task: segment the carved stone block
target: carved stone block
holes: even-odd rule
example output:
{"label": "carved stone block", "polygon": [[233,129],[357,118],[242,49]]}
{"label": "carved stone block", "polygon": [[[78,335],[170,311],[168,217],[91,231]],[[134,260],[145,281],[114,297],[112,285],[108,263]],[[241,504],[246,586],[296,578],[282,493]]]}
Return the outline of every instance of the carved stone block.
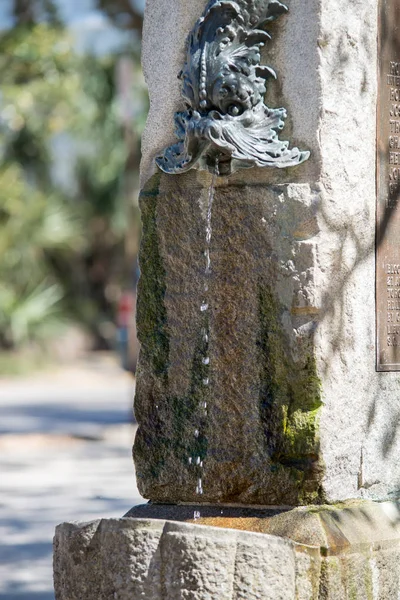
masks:
{"label": "carved stone block", "polygon": [[[286,136],[292,145],[311,152],[310,160],[293,169],[241,169],[228,177],[218,177],[213,207],[210,252],[212,268],[207,299],[209,365],[202,365],[205,349],[202,345],[205,232],[211,174],[194,170],[182,175],[156,175],[155,158],[174,142],[173,113],[182,111],[181,81],[168,78],[162,82],[151,67],[162,61],[165,72],[178,74],[188,60],[185,40],[207,9],[207,1],[175,2],[148,0],[145,30],[144,63],[151,94],[151,110],[144,141],[142,202],[144,233],[141,261],[143,274],[139,292],[139,333],[142,343],[135,412],[140,426],[134,453],[140,490],[149,499],[176,502],[198,499],[198,489],[204,501],[272,504],[333,501],[354,497],[382,499],[398,496],[400,485],[399,379],[397,375],[375,372],[375,252],[377,49],[377,0],[356,4],[349,0],[338,5],[326,0],[303,3],[288,2],[289,12],[266,27],[272,36],[259,63],[269,65],[279,74],[276,81],[270,80],[262,106],[287,107]],[[169,24],[172,43],[154,44],[161,17],[173,10],[174,22]],[[204,399],[201,378],[211,376],[208,397]]]}

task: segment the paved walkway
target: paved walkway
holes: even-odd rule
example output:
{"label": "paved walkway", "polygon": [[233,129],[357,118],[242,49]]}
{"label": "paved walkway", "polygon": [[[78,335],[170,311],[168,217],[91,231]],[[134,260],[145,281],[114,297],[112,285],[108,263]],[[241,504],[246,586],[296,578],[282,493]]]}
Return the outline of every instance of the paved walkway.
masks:
{"label": "paved walkway", "polygon": [[120,517],[131,507],[143,501],[137,491],[131,455],[131,448],[135,430],[131,416],[131,409],[134,387],[132,379],[118,369],[111,359],[96,359],[50,374],[44,373],[25,380],[0,380],[0,600],[53,600],[52,581],[52,539],[56,523],[73,520],[85,521],[101,517]]}

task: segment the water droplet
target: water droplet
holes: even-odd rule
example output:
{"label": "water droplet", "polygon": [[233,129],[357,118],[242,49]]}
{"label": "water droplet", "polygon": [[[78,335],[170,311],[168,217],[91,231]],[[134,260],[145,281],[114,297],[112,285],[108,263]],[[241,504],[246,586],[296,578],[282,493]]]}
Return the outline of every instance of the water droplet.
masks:
{"label": "water droplet", "polygon": [[208,275],[210,274],[211,270],[211,264],[210,253],[209,249],[207,249],[204,254],[206,258],[206,267],[205,274]]}
{"label": "water droplet", "polygon": [[[206,278],[212,273],[211,265],[211,254],[210,250],[212,237],[212,211],[215,193],[216,181],[219,174],[219,160],[216,158],[212,183],[209,190],[205,235],[206,239],[206,248],[204,252],[204,256],[206,260],[205,274]],[[203,327],[201,331],[203,340],[207,345],[209,342],[209,332],[207,328]],[[201,312],[205,312],[209,310],[209,304],[207,301],[208,296],[207,294],[204,300],[200,307]],[[196,494],[203,494],[202,479],[199,477],[196,489]],[[202,365],[210,365],[210,357],[205,355],[202,359]],[[203,462],[200,456],[196,458],[196,465],[203,469]],[[207,279],[204,283],[204,288],[205,292],[209,292],[209,283]],[[207,377],[203,379],[203,385],[207,387],[210,383],[210,379]],[[204,401],[204,414],[207,415],[207,403]],[[200,517],[200,513],[195,512],[194,515],[195,520]],[[199,430],[196,429],[194,434],[197,439],[199,436]],[[192,459],[189,459],[189,464],[192,464]]]}

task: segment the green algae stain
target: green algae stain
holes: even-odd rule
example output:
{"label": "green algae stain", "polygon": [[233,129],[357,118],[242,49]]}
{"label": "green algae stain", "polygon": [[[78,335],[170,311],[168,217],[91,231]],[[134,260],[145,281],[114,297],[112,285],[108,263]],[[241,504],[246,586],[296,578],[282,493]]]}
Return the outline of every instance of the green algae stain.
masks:
{"label": "green algae stain", "polygon": [[[264,439],[274,470],[289,469],[299,488],[299,500],[307,503],[320,501],[320,473],[316,475],[315,466],[321,463],[319,455],[319,433],[318,429],[320,409],[322,405],[320,381],[317,374],[316,364],[311,347],[298,362],[294,361],[290,354],[280,318],[280,310],[269,286],[260,284],[259,289],[259,308],[260,330],[258,344],[261,361],[260,411],[264,429]],[[307,479],[309,485],[303,486]]]}
{"label": "green algae stain", "polygon": [[[151,178],[140,194],[140,204],[143,228],[139,260],[141,272],[138,288],[137,313],[138,335],[141,346],[138,367],[135,401],[135,414],[139,424],[133,452],[137,470],[137,479],[142,494],[146,496],[148,482],[158,478],[163,472],[171,450],[166,434],[165,419],[168,409],[162,401],[163,389],[168,383],[169,347],[169,337],[167,325],[167,314],[164,302],[166,290],[166,274],[161,251],[157,225],[157,217],[159,197],[160,176],[157,174]],[[160,445],[154,444],[154,437],[158,440]],[[162,411],[157,410],[162,402]]]}
{"label": "green algae stain", "polygon": [[154,175],[141,193],[140,200],[143,228],[143,234],[140,252],[140,262],[141,276],[138,288],[137,318],[138,322],[138,337],[143,350],[150,359],[154,374],[158,376],[167,376],[169,353],[169,338],[167,324],[167,314],[164,302],[166,287],[166,275],[161,253],[157,227],[157,207],[159,199],[159,193],[160,175]]}
{"label": "green algae stain", "polygon": [[172,436],[174,441],[175,457],[185,465],[188,465],[188,458],[192,456],[193,465],[198,456],[202,462],[207,454],[207,441],[206,430],[207,420],[205,407],[209,401],[209,387],[204,385],[203,380],[210,375],[202,360],[207,354],[208,344],[203,339],[199,332],[199,340],[195,348],[192,363],[190,388],[186,397],[174,397],[171,401],[171,411],[173,418]]}
{"label": "green algae stain", "polygon": [[[162,476],[166,477],[170,484],[170,477],[165,469],[165,465],[174,465],[173,477],[177,486],[192,487],[194,493],[196,486],[196,481],[201,475],[201,467],[196,464],[198,456],[202,462],[207,454],[207,439],[205,431],[206,421],[205,412],[203,408],[208,399],[208,392],[202,382],[206,374],[201,358],[205,355],[199,343],[194,352],[191,383],[187,396],[169,396],[166,390],[163,401],[168,411],[168,416],[157,431],[156,444],[152,443],[147,454],[146,461],[152,481],[159,481]],[[154,430],[159,415],[154,414],[152,418]],[[149,453],[153,454],[149,461]],[[194,435],[197,430],[199,435]]]}
{"label": "green algae stain", "polygon": [[[169,393],[168,379],[170,343],[167,313],[165,302],[166,288],[166,272],[160,244],[158,218],[158,203],[164,198],[160,192],[160,175],[155,175],[141,193],[140,197],[143,231],[140,253],[141,278],[139,282],[137,312],[138,336],[141,346],[136,397],[138,412],[139,429],[135,445],[135,455],[140,463],[139,479],[143,482],[158,482],[161,487],[170,485],[173,478],[178,486],[191,486],[196,490],[197,469],[190,466],[188,459],[192,457],[193,466],[198,456],[202,461],[207,454],[206,413],[204,406],[208,401],[209,389],[202,381],[209,375],[201,359],[208,354],[208,345],[199,331],[198,341],[193,352],[190,385],[185,396],[177,397]],[[208,323],[204,322],[202,326],[208,328]]]}
{"label": "green algae stain", "polygon": [[372,571],[369,560],[369,557],[366,557],[365,572],[365,582],[366,600],[373,600],[374,596],[373,583],[373,578]]}

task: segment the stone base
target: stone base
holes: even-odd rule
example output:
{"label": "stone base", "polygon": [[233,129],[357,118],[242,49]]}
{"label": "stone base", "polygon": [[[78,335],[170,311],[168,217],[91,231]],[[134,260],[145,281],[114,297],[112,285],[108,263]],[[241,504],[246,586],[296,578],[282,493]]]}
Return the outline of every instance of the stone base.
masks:
{"label": "stone base", "polygon": [[149,505],[133,508],[124,519],[101,520],[86,524],[66,523],[57,528],[54,543],[55,592],[57,600],[177,600],[182,599],[211,600],[392,600],[400,595],[400,511],[397,504],[355,501],[338,506],[312,507],[284,510],[251,509],[217,506],[163,506]]}

